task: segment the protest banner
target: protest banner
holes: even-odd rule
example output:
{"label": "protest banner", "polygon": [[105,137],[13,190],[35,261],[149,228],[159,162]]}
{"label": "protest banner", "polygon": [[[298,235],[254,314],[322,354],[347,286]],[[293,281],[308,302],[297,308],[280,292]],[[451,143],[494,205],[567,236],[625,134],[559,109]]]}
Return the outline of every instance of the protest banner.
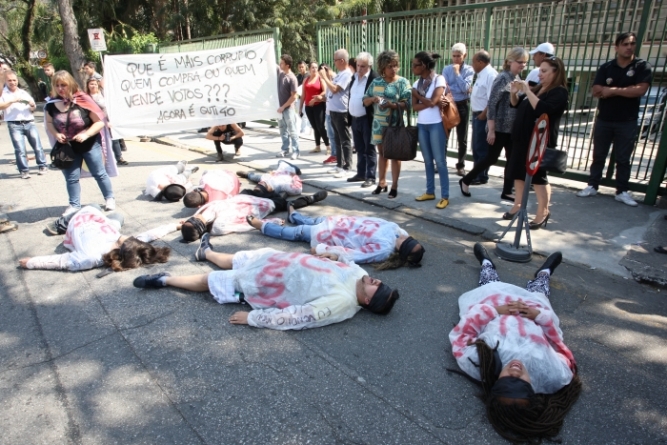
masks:
{"label": "protest banner", "polygon": [[146,135],[156,135],[238,122],[278,118],[277,66],[275,59],[273,40],[240,46],[211,50],[163,54],[117,55],[105,56],[105,95],[107,110],[114,134],[123,137]]}

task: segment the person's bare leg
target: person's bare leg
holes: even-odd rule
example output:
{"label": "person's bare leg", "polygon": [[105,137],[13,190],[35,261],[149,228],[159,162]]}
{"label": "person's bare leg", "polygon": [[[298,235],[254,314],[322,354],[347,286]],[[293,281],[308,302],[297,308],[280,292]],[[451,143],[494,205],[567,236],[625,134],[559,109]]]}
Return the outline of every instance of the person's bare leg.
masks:
{"label": "person's bare leg", "polygon": [[531,222],[537,223],[541,223],[546,217],[549,211],[549,203],[551,192],[551,188],[549,184],[544,185],[534,185],[534,188],[536,195],[538,203],[536,214],[534,220]]}
{"label": "person's bare leg", "polygon": [[201,275],[166,277],[166,285],[196,292],[205,292],[209,290],[208,283],[208,274],[201,274]]}
{"label": "person's bare leg", "polygon": [[525,181],[521,180],[514,180],[514,187],[515,191],[514,193],[515,199],[514,204],[512,208],[508,213],[514,214],[520,210],[521,206],[521,201],[523,196],[523,192],[525,184]]}
{"label": "person's bare leg", "polygon": [[386,187],[386,175],[388,164],[386,160],[383,155],[383,150],[381,145],[377,145],[378,155],[378,161],[377,166],[378,164],[378,186],[382,187]]}
{"label": "person's bare leg", "polygon": [[396,189],[398,188],[398,184],[401,168],[401,161],[396,160],[392,160],[391,162],[392,176],[392,189]]}
{"label": "person's bare leg", "polygon": [[232,270],[232,262],[234,254],[230,254],[226,253],[216,252],[209,248],[206,252],[206,259],[219,267],[224,270]]}

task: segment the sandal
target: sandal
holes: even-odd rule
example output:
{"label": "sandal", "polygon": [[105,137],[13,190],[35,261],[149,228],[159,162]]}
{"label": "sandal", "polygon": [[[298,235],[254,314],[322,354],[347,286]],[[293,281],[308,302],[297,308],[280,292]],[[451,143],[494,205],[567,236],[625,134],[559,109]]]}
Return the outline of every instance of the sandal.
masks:
{"label": "sandal", "polygon": [[388,198],[392,199],[396,198],[397,194],[397,189],[393,188],[392,188],[388,194]]}

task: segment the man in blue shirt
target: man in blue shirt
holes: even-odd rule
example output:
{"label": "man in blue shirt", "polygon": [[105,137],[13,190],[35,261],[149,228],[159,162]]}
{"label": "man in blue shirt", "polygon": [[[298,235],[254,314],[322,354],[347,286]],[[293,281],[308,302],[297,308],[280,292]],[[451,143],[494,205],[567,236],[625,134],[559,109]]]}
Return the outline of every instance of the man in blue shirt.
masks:
{"label": "man in blue shirt", "polygon": [[465,63],[465,59],[467,55],[467,50],[465,44],[461,43],[455,43],[452,48],[452,63],[444,68],[442,73],[446,80],[456,104],[461,120],[456,129],[458,145],[458,160],[456,167],[458,176],[465,176],[465,157],[467,150],[467,142],[469,111],[469,103],[470,95],[474,73],[473,67]]}

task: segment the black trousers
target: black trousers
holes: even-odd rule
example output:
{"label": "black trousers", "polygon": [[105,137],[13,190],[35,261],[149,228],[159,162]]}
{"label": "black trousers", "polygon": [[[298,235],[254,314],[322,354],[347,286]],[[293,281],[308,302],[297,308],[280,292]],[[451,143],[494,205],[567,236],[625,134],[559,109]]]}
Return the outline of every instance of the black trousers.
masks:
{"label": "black trousers", "polygon": [[313,106],[305,106],[305,113],[313,129],[315,138],[316,146],[320,146],[322,139],[327,147],[330,145],[329,139],[326,130],[325,121],[326,103],[320,103]]}
{"label": "black trousers", "polygon": [[506,164],[504,174],[503,194],[511,195],[513,187],[513,180],[511,177],[509,168],[512,148],[511,134],[507,133],[496,132],[496,136],[494,144],[490,146],[487,156],[480,162],[475,164],[472,170],[465,175],[461,181],[469,186],[472,182],[480,173],[496,163],[503,148],[505,149]]}
{"label": "black trousers", "polygon": [[469,100],[455,102],[461,119],[459,125],[457,125],[456,130],[458,146],[458,161],[456,165],[456,169],[463,168],[465,165],[464,161],[467,151],[467,142],[469,122]]}

